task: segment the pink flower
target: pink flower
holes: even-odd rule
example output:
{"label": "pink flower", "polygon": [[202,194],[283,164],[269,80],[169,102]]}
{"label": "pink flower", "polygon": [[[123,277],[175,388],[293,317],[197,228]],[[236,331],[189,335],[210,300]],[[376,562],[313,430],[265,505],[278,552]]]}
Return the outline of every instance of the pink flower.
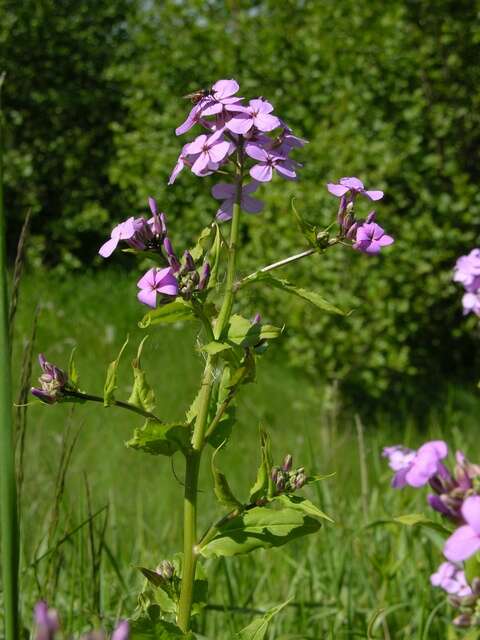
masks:
{"label": "pink flower", "polygon": [[446,541],[443,551],[446,558],[452,562],[460,562],[469,558],[480,550],[480,496],[471,496],[465,500],[461,509],[461,513],[466,524],[458,528]]}
{"label": "pink flower", "polygon": [[363,182],[355,177],[345,177],[340,179],[339,184],[331,183],[326,184],[329,192],[337,197],[341,197],[345,195],[349,192],[354,196],[359,193],[375,201],[382,199],[384,194],[383,191],[377,190],[365,190]]}
{"label": "pink flower", "polygon": [[384,229],[374,222],[369,223],[367,222],[357,227],[356,232],[356,240],[353,246],[353,248],[368,254],[376,254],[380,252],[381,248],[390,245],[394,243],[394,238],[386,234],[385,233]]}
{"label": "pink flower", "polygon": [[222,131],[217,131],[209,136],[203,134],[199,136],[191,143],[183,147],[189,155],[194,154],[199,154],[192,166],[192,172],[199,176],[203,176],[206,172],[216,170],[221,162],[225,159],[229,152],[231,147],[231,143],[223,139]]}
{"label": "pink flower", "polygon": [[261,147],[256,143],[250,143],[245,146],[246,154],[253,159],[258,161],[250,170],[250,174],[253,179],[262,182],[267,182],[271,180],[273,176],[273,169],[283,177],[290,180],[295,180],[297,176],[295,171],[293,162],[285,157]]}
{"label": "pink flower", "polygon": [[467,583],[464,571],[454,564],[450,562],[444,562],[439,567],[435,573],[431,575],[430,579],[432,586],[437,586],[445,590],[448,594],[455,595],[459,597],[464,597],[472,595],[472,590],[469,584]]}
{"label": "pink flower", "polygon": [[414,487],[420,487],[425,485],[432,477],[438,473],[442,473],[444,468],[440,461],[448,455],[448,449],[445,441],[432,441],[424,444],[417,451],[398,445],[384,448],[383,455],[389,459],[389,467],[396,472],[391,484],[395,488],[401,488],[407,485]]}
{"label": "pink flower", "polygon": [[[237,106],[239,112],[233,118],[226,122],[226,128],[237,134],[245,135],[255,126],[259,131],[268,132],[280,126],[280,121],[276,116],[270,115],[274,108],[268,101],[261,99],[249,100],[249,106],[245,107]],[[234,110],[235,106],[230,109]]]}
{"label": "pink flower", "polygon": [[[233,207],[236,195],[236,188],[235,184],[219,183],[213,187],[211,192],[214,198],[223,201],[218,210],[216,216],[218,220],[223,221],[231,219],[233,212]],[[259,213],[263,208],[263,203],[249,195],[258,188],[258,182],[252,182],[242,187],[241,204],[241,208],[248,213],[255,214]]]}
{"label": "pink flower", "polygon": [[161,269],[159,268],[152,268],[146,272],[142,278],[138,281],[137,285],[141,290],[137,296],[139,301],[153,308],[157,307],[157,295],[169,297],[178,295],[178,282],[174,275],[171,267]]}
{"label": "pink flower", "polygon": [[35,622],[37,627],[36,636],[36,640],[53,640],[57,631],[58,631],[60,627],[57,611],[54,609],[49,609],[47,603],[43,601],[39,601],[35,607],[34,614]]}
{"label": "pink flower", "polygon": [[212,87],[208,95],[204,96],[191,110],[185,121],[177,128],[175,132],[177,136],[181,135],[189,130],[205,116],[220,114],[224,111],[228,111],[240,102],[241,98],[233,96],[240,89],[238,84],[234,79],[227,80],[223,79],[216,82]]}
{"label": "pink flower", "polygon": [[128,640],[129,636],[129,624],[126,620],[122,620],[117,626],[112,635],[111,640]]}

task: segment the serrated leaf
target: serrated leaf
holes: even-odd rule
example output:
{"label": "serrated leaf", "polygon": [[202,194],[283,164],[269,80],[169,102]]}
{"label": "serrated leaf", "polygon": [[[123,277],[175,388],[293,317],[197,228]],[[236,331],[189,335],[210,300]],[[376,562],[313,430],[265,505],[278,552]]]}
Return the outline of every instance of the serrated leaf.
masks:
{"label": "serrated leaf", "polygon": [[190,444],[191,431],[188,425],[181,423],[160,423],[148,418],[144,425],[140,428],[135,429],[133,436],[126,444],[127,447],[139,450],[155,455],[159,455],[172,456],[177,450],[186,451]]}
{"label": "serrated leaf", "polygon": [[175,323],[176,322],[192,320],[196,317],[191,303],[181,298],[177,298],[173,301],[162,305],[147,313],[138,324],[140,328],[146,328],[151,325]]}
{"label": "serrated leaf", "polygon": [[104,387],[104,406],[109,406],[114,399],[114,393],[117,388],[117,371],[121,357],[129,341],[128,335],[117,357],[114,361],[110,363],[107,370],[106,379]]}
{"label": "serrated leaf", "polygon": [[300,287],[297,287],[286,280],[277,278],[268,273],[264,273],[260,272],[250,279],[245,281],[245,285],[249,282],[265,282],[270,286],[284,291],[309,302],[319,309],[332,313],[345,316],[349,314],[338,307],[334,305],[317,293]]}
{"label": "serrated leaf", "polygon": [[264,640],[271,619],[281,611],[291,600],[291,598],[285,602],[268,610],[263,616],[255,619],[245,628],[240,631],[237,635],[238,640]]}
{"label": "serrated leaf", "polygon": [[155,408],[155,395],[146,378],[146,373],[142,370],[140,360],[143,346],[148,337],[149,336],[145,336],[139,345],[136,358],[132,361],[132,365],[134,377],[134,382],[131,394],[128,401],[129,403],[152,413]]}
{"label": "serrated leaf", "polygon": [[211,464],[212,473],[214,481],[214,492],[218,500],[226,509],[230,510],[243,508],[241,502],[236,499],[231,490],[226,477],[223,472],[221,472],[215,464],[215,459],[223,443],[214,452],[212,455]]}
{"label": "serrated leaf", "polygon": [[215,557],[232,556],[251,552],[259,548],[279,547],[297,538],[314,533],[319,530],[321,524],[318,518],[306,514],[301,510],[295,507],[283,507],[274,500],[267,505],[247,510],[220,525],[215,536],[199,549],[200,553],[206,558]]}

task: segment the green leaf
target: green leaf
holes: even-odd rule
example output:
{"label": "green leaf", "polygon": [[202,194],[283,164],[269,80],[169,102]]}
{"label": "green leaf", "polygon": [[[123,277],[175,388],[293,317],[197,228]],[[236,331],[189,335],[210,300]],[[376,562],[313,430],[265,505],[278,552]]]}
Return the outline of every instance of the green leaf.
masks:
{"label": "green leaf", "polygon": [[212,404],[212,410],[209,419],[209,423],[221,408],[224,403],[229,403],[223,414],[215,430],[208,436],[207,441],[210,445],[216,448],[220,447],[223,443],[227,442],[230,436],[236,420],[236,411],[233,402],[233,397],[235,390],[230,387],[231,372],[227,365],[223,370],[217,390],[216,402]]}
{"label": "green leaf", "polygon": [[[270,273],[259,273],[250,279],[251,282],[265,282],[270,286],[284,291],[309,302],[319,309],[332,313],[344,316],[348,314],[338,307],[329,302],[318,293],[302,288],[298,287],[285,280],[273,277]],[[245,283],[249,283],[248,279]]]}
{"label": "green leaf", "polygon": [[221,256],[224,244],[219,225],[214,222],[215,237],[208,256],[210,264],[210,276],[207,289],[210,289],[216,287],[218,280],[218,274]]}
{"label": "green leaf", "polygon": [[214,481],[214,492],[219,502],[230,511],[237,508],[242,509],[242,504],[235,497],[229,486],[226,476],[215,466],[215,459],[221,447],[224,443],[214,451],[212,455],[211,464],[212,473]]}
{"label": "green leaf", "polygon": [[324,519],[332,523],[335,521],[331,518],[305,497],[293,494],[284,494],[274,498],[277,502],[291,508],[297,509],[308,515],[312,516],[319,519]]}
{"label": "green leaf", "polygon": [[314,533],[321,527],[318,516],[308,515],[296,505],[284,506],[276,500],[272,500],[269,504],[247,510],[220,525],[214,537],[208,541],[206,545],[200,548],[200,553],[207,558],[213,557],[232,556],[250,552],[260,548],[279,547],[299,537]]}
{"label": "green leaf", "polygon": [[200,349],[210,355],[214,355],[223,351],[227,350],[232,349],[232,345],[222,342],[216,341],[212,341],[202,346]]}
{"label": "green leaf", "polygon": [[281,611],[291,600],[291,598],[284,603],[270,609],[261,617],[255,619],[245,628],[240,631],[237,635],[238,640],[264,640],[271,619]]}
{"label": "green leaf", "polygon": [[472,580],[475,578],[480,578],[480,553],[477,553],[465,561],[464,565],[465,575],[467,582],[471,584]]}
{"label": "green leaf", "polygon": [[194,636],[192,633],[185,634],[175,625],[166,621],[158,619],[152,620],[148,615],[135,620],[129,620],[130,630],[129,640],[193,640]]}
{"label": "green leaf", "polygon": [[159,455],[172,456],[177,450],[186,451],[190,444],[191,432],[189,426],[183,423],[160,423],[148,418],[144,425],[140,428],[135,429],[133,436],[126,444],[127,447],[146,452],[155,455]]}
{"label": "green leaf", "polygon": [[235,314],[231,316],[228,332],[228,340],[235,344],[245,348],[254,346],[264,340],[270,340],[278,338],[284,329],[270,325],[258,323],[253,323],[249,320],[239,315]]}
{"label": "green leaf", "polygon": [[271,478],[271,470],[273,465],[273,461],[271,453],[271,446],[270,439],[267,432],[261,428],[260,430],[261,461],[257,473],[256,481],[250,490],[250,502],[254,503],[261,499],[266,499],[273,490],[273,484]]}
{"label": "green leaf", "polygon": [[382,525],[393,524],[398,524],[410,527],[420,526],[437,531],[448,536],[451,534],[451,531],[443,525],[426,517],[425,515],[416,513],[407,514],[387,520],[379,520],[371,523],[365,528],[369,528]]}
{"label": "green leaf", "polygon": [[153,390],[147,381],[145,372],[141,368],[140,358],[144,344],[148,337],[149,336],[145,336],[138,347],[137,357],[132,361],[132,365],[134,377],[134,382],[132,391],[128,401],[129,403],[152,413],[155,408],[155,395]]}
{"label": "green leaf", "polygon": [[129,337],[127,336],[126,340],[123,345],[117,357],[114,361],[110,363],[107,370],[106,379],[104,387],[104,406],[109,406],[114,399],[114,393],[117,388],[117,371],[122,354],[128,343]]}
{"label": "green leaf", "polygon": [[181,321],[192,320],[195,318],[194,310],[190,302],[186,301],[181,298],[177,298],[173,301],[162,305],[147,313],[138,324],[140,328],[146,328],[151,325],[173,323]]}
{"label": "green leaf", "polygon": [[217,226],[215,223],[205,228],[201,231],[196,244],[193,248],[189,251],[194,261],[197,262],[201,260],[206,252],[206,248],[213,235],[215,232],[215,227]]}
{"label": "green leaf", "polygon": [[70,356],[68,366],[68,378],[69,386],[76,390],[78,389],[79,377],[74,358],[77,347],[73,347]]}
{"label": "green leaf", "polygon": [[307,240],[312,247],[316,247],[317,242],[317,238],[318,228],[307,221],[303,217],[298,211],[295,205],[295,198],[292,198],[291,203],[292,211],[301,232]]}

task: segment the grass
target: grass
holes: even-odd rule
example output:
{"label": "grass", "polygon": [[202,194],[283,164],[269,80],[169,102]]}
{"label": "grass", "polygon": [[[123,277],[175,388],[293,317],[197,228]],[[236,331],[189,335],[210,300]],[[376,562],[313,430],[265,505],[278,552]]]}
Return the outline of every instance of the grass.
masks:
{"label": "grass", "polygon": [[[430,587],[429,576],[441,561],[439,533],[425,529],[374,524],[403,513],[426,512],[425,491],[393,491],[389,486],[390,474],[380,454],[384,445],[401,442],[414,446],[430,437],[445,437],[453,447],[462,447],[474,461],[480,453],[476,431],[479,400],[454,389],[420,431],[413,417],[405,424],[390,422],[362,425],[340,411],[339,398],[313,378],[304,377],[267,352],[259,368],[257,383],[245,389],[241,397],[235,436],[217,460],[238,496],[245,497],[254,479],[258,460],[258,424],[266,426],[272,436],[275,459],[279,462],[288,451],[311,472],[336,475],[306,490],[309,497],[336,520],[334,525],[327,524],[319,534],[276,550],[257,552],[246,557],[204,563],[210,582],[210,608],[197,618],[197,630],[212,640],[228,640],[259,611],[294,597],[293,602],[270,624],[270,640],[337,638],[445,638],[452,613],[440,592]],[[136,566],[153,567],[181,549],[182,459],[157,458],[127,449],[123,444],[142,421],[119,409],[91,405],[50,407],[36,404],[29,409],[21,500],[21,595],[24,626],[29,627],[33,603],[42,596],[59,609],[66,628],[79,632],[101,623],[108,627],[117,617],[132,614],[144,581]],[[37,302],[42,302],[36,345],[52,362],[65,366],[74,345],[82,389],[101,394],[107,363],[115,358],[127,332],[131,340],[120,369],[118,399],[128,398],[130,381],[129,363],[144,332],[136,327],[142,311],[135,299],[135,279],[102,270],[94,279],[89,274],[56,282],[43,274],[29,275],[22,288],[15,339],[16,378]],[[188,326],[152,327],[142,363],[157,394],[157,413],[167,420],[181,417],[196,393],[202,362],[200,353],[192,354],[197,328]],[[212,496],[207,464],[201,475],[200,529],[221,513]]]}

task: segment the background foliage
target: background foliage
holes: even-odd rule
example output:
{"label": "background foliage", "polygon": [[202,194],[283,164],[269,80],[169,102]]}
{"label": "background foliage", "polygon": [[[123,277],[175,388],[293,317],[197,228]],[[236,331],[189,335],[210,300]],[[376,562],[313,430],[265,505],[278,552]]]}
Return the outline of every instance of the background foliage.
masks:
{"label": "background foliage", "polygon": [[183,175],[173,188],[165,183],[183,142],[172,134],[188,107],[179,97],[220,77],[237,77],[244,95],[264,94],[275,104],[276,112],[311,143],[301,152],[305,166],[298,185],[278,181],[265,192],[266,212],[246,225],[243,238],[248,243],[241,267],[245,272],[259,265],[303,248],[290,211],[290,197],[296,196],[298,208],[313,221],[331,222],[337,202],[326,193],[325,183],[345,175],[359,175],[367,185],[387,192],[381,207],[381,222],[398,240],[380,259],[340,250],[285,270],[285,277],[300,280],[346,308],[361,308],[345,320],[321,315],[299,303],[285,308],[274,293],[267,293],[258,311],[277,324],[288,317],[290,361],[343,383],[351,398],[378,396],[380,401],[424,399],[423,389],[440,389],[443,381],[461,376],[473,381],[473,319],[465,321],[460,312],[460,292],[450,282],[453,260],[475,244],[479,229],[478,149],[480,144],[480,41],[479,2],[470,0],[416,0],[315,2],[287,0],[175,1],[136,2],[27,0],[14,4],[1,0],[0,36],[2,65],[9,72],[5,98],[9,132],[7,198],[13,239],[27,206],[35,213],[32,264],[56,265],[58,269],[87,268],[111,223],[144,211],[147,194],[155,194],[167,214],[177,243],[183,245],[215,214],[215,203],[208,193],[212,183]]}

